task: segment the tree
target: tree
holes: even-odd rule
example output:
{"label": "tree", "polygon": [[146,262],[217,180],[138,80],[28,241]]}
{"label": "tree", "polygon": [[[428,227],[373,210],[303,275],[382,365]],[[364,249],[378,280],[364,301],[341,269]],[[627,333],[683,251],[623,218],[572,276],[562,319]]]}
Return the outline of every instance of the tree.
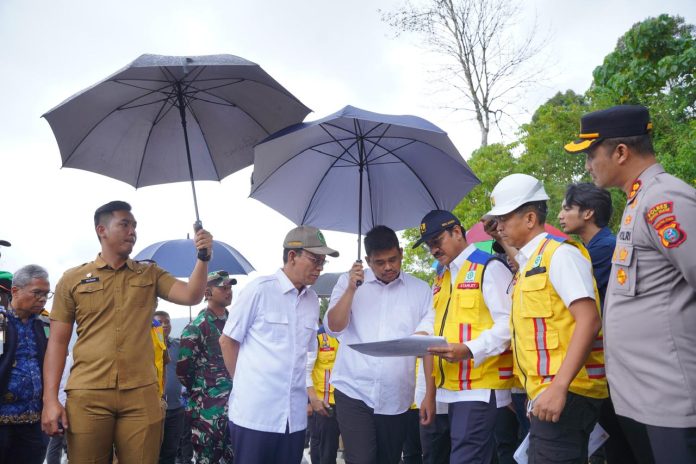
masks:
{"label": "tree", "polygon": [[[502,177],[515,172],[519,172],[517,159],[513,155],[514,145],[493,144],[474,151],[468,163],[481,181],[453,211],[466,229],[477,223],[480,219],[491,207],[489,195],[495,185]],[[407,244],[405,248],[403,266],[406,271],[428,282],[432,280],[434,272],[431,266],[433,259],[423,246],[412,250],[412,244],[421,237],[418,227],[405,230],[402,237]]]}
{"label": "tree", "polygon": [[569,90],[564,93],[559,92],[536,110],[530,122],[521,126],[519,134],[521,143],[524,148],[519,160],[519,171],[533,176],[543,181],[545,189],[551,198],[548,204],[549,210],[547,221],[554,225],[558,225],[557,217],[567,186],[571,183],[590,180],[584,168],[584,155],[569,155],[563,148],[564,144],[578,136],[581,116],[589,111],[589,106],[584,96]]}
{"label": "tree", "polygon": [[543,68],[526,66],[540,51],[533,28],[531,32],[520,41],[520,34],[514,30],[514,20],[521,15],[520,5],[514,0],[427,0],[421,5],[415,6],[409,2],[396,12],[382,13],[382,18],[396,30],[416,33],[425,37],[427,49],[446,57],[447,63],[442,70],[442,77],[461,97],[463,101],[453,103],[452,109],[472,111],[481,132],[481,146],[487,146],[492,123],[500,127],[500,121],[505,116],[509,116],[507,109],[523,89],[536,82]]}
{"label": "tree", "polygon": [[643,104],[649,107],[654,126],[653,139],[658,158],[667,171],[696,186],[696,74],[696,28],[680,17],[663,14],[655,18],[649,18],[632,26],[618,41],[615,50],[606,56],[602,64],[593,71],[593,84],[588,92],[592,107],[598,109],[618,104]]}

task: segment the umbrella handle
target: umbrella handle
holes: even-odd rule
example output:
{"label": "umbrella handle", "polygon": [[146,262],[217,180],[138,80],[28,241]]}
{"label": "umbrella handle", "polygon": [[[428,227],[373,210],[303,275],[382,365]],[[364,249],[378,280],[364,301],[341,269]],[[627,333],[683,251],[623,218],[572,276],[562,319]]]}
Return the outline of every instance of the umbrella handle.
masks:
{"label": "umbrella handle", "polygon": [[[204,249],[199,249],[196,257],[202,261],[208,261],[209,259],[207,251]],[[203,228],[202,223],[200,220],[196,220],[193,225],[194,231],[197,232]]]}

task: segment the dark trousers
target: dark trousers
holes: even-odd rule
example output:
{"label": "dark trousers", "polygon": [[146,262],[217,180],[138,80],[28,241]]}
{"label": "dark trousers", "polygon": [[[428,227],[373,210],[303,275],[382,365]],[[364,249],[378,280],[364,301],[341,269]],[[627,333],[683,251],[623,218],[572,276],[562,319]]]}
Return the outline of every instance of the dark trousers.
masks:
{"label": "dark trousers", "polygon": [[403,464],[422,464],[422,449],[420,439],[420,413],[419,409],[410,409],[406,412],[407,418],[406,431],[406,435],[403,446],[403,451],[402,460]]}
{"label": "dark trousers", "polygon": [[340,432],[333,408],[329,417],[322,416],[316,413],[309,419],[311,421],[310,434],[310,455],[312,464],[336,464],[338,445],[339,447],[339,438]]}
{"label": "dark trousers", "polygon": [[495,393],[492,389],[489,403],[478,401],[463,401],[449,404],[448,412],[450,429],[451,445],[450,463],[454,464],[466,462],[472,464],[488,464],[492,461],[495,450],[494,430],[497,409],[496,404]]}
{"label": "dark trousers", "polygon": [[345,449],[344,454],[346,464],[395,464],[399,463],[406,433],[407,413],[395,415],[387,415],[375,414],[373,409],[369,407],[362,401],[351,398],[335,389],[336,414]]}
{"label": "dark trousers", "polygon": [[542,421],[531,415],[530,436],[528,454],[529,464],[539,464],[552,462],[562,464],[586,464],[588,460],[588,446],[589,436],[598,421],[602,400],[587,397],[568,392],[565,406],[557,423]]}
{"label": "dark trousers", "polygon": [[[653,462],[652,457],[652,453],[646,444],[639,457],[635,455],[624,433],[614,409],[611,396],[603,401],[600,413],[599,423],[610,436],[603,446],[605,459],[608,464],[648,464]],[[643,428],[641,441],[642,440],[644,444],[647,439],[647,433]]]}
{"label": "dark trousers", "polygon": [[497,461],[498,464],[517,464],[513,456],[523,438],[520,433],[521,428],[516,414],[512,405],[503,407],[497,409],[495,427],[495,434]]}
{"label": "dark trousers", "polygon": [[290,464],[300,464],[303,458],[305,429],[290,434],[287,430],[283,433],[263,432],[239,426],[230,421],[228,428],[234,454],[235,462],[246,464],[275,464],[279,463]]}
{"label": "dark trousers", "polygon": [[41,424],[39,422],[32,424],[22,424],[0,425],[0,464],[42,464],[45,458],[48,441],[48,437],[41,431]]}
{"label": "dark trousers", "polygon": [[63,452],[67,452],[67,441],[64,434],[50,437],[47,451],[46,460],[46,464],[60,464]]}
{"label": "dark trousers", "polygon": [[449,463],[451,448],[449,419],[447,414],[437,414],[434,421],[429,426],[420,425],[420,437],[423,456],[423,464],[445,464]]}
{"label": "dark trousers", "polygon": [[184,423],[179,445],[179,448],[177,452],[177,464],[191,464],[193,457],[192,435],[191,422],[188,414],[184,414]]}
{"label": "dark trousers", "polygon": [[640,464],[689,463],[696,463],[696,428],[674,428],[646,425],[625,417],[617,416],[620,424],[629,443]]}
{"label": "dark trousers", "polygon": [[159,464],[175,464],[180,441],[184,426],[185,407],[173,409],[167,409],[164,424],[164,431],[162,444],[160,449]]}

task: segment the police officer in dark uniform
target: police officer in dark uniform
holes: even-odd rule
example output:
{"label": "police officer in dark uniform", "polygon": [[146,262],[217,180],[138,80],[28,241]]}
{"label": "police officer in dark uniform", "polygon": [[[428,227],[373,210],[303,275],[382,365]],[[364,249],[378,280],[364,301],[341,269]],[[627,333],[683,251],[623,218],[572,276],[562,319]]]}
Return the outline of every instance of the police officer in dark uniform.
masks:
{"label": "police officer in dark uniform", "polygon": [[[580,139],[564,146],[569,153],[586,153],[586,167],[598,187],[620,187],[627,194],[627,203],[622,217],[606,296],[604,325],[606,366],[613,404],[634,450],[644,444],[641,433],[634,433],[636,426],[643,426],[656,463],[696,463],[696,189],[666,172],[656,159],[650,136],[652,128],[648,109],[639,105],[621,105],[582,116]],[[636,456],[645,457],[645,453],[637,452]]]}

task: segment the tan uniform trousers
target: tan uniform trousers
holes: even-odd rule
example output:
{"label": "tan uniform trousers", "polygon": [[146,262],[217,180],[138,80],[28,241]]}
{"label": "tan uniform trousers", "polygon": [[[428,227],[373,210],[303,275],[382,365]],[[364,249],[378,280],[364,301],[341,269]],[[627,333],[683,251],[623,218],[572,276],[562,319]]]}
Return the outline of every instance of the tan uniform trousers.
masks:
{"label": "tan uniform trousers", "polygon": [[124,390],[117,389],[69,390],[67,394],[66,408],[69,424],[67,432],[68,457],[71,464],[108,464],[114,448],[120,464],[155,464],[158,459],[161,439],[163,415],[157,385],[153,383],[147,386]]}

